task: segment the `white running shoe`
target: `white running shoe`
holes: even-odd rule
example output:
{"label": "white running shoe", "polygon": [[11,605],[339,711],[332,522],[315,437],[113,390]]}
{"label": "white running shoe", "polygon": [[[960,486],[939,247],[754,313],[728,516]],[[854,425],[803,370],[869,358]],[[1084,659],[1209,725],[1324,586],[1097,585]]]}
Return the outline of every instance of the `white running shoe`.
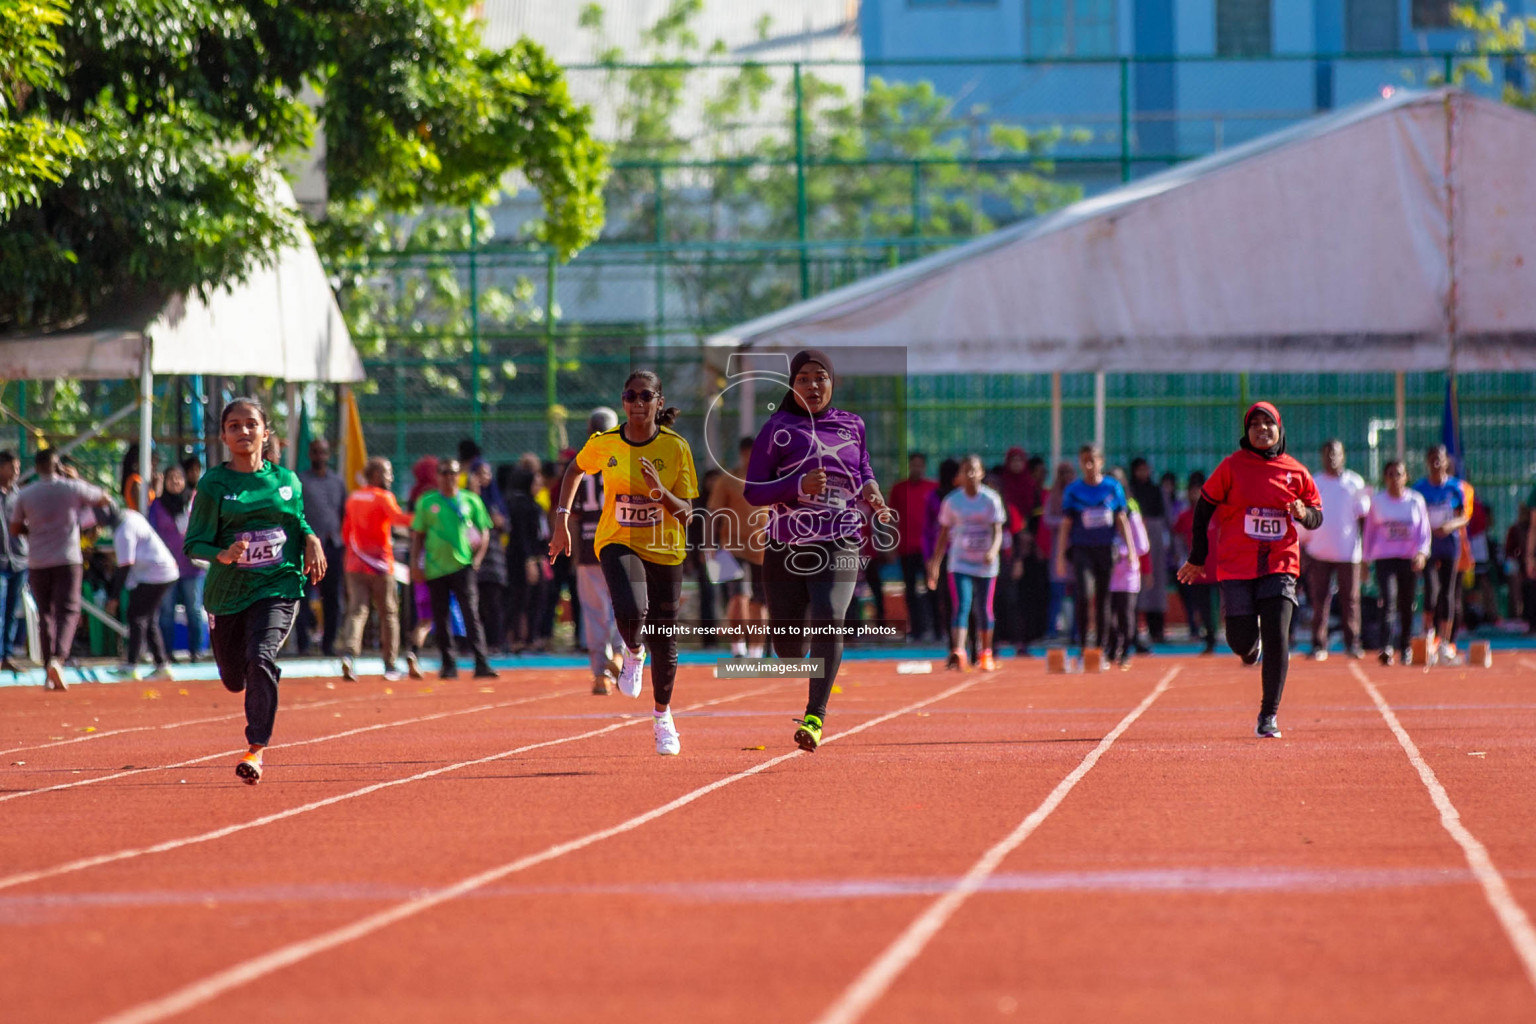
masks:
{"label": "white running shoe", "polygon": [[387,669],[383,673],[383,679],[388,682],[400,681],[405,675],[398,668],[392,667]]}
{"label": "white running shoe", "polygon": [[622,663],[617,682],[619,691],[625,696],[633,698],[640,696],[643,680],[643,671],[648,652],[643,644],[638,651],[631,651],[625,646]]}
{"label": "white running shoe", "polygon": [[738,658],[747,657],[747,644],[743,641],[733,641],[731,647],[731,656]]}
{"label": "white running shoe", "polygon": [[44,689],[63,691],[68,690],[63,674],[63,667],[61,661],[53,660],[48,663],[46,667]]}
{"label": "white running shoe", "polygon": [[761,644],[749,644],[746,649],[746,655],[748,658],[761,659],[765,657],[765,646]]}
{"label": "white running shoe", "polygon": [[665,714],[653,717],[656,746],[656,750],[659,755],[674,756],[680,754],[680,739],[670,710]]}

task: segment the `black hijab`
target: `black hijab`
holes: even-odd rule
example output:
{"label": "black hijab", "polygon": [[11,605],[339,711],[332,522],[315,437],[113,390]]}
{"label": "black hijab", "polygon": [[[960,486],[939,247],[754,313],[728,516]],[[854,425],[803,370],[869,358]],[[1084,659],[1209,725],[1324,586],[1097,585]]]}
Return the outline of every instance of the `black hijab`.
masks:
{"label": "black hijab", "polygon": [[[785,411],[806,416],[811,415],[793,389],[793,379],[806,364],[813,362],[822,366],[830,377],[836,378],[832,362],[823,350],[815,349],[805,349],[795,354],[790,361],[790,376],[791,386],[781,406]],[[832,407],[830,402],[824,412],[830,411]]]}

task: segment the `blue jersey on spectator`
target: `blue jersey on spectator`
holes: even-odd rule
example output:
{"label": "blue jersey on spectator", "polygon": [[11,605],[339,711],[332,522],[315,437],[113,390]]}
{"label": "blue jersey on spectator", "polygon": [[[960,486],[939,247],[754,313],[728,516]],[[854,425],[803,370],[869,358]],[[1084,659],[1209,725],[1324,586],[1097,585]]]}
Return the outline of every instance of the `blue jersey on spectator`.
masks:
{"label": "blue jersey on spectator", "polygon": [[1096,486],[1077,479],[1067,486],[1063,494],[1062,509],[1064,515],[1070,516],[1072,523],[1069,541],[1072,546],[1110,546],[1116,534],[1115,515],[1127,511],[1126,497],[1120,482],[1110,477],[1104,477]]}
{"label": "blue jersey on spectator", "polygon": [[[1444,482],[1437,485],[1424,476],[1412,486],[1424,498],[1431,528],[1435,528],[1463,514],[1465,500],[1462,482],[1454,476],[1448,476]],[[1431,536],[1431,558],[1455,561],[1459,557],[1460,545],[1458,534],[1454,532],[1447,536]]]}

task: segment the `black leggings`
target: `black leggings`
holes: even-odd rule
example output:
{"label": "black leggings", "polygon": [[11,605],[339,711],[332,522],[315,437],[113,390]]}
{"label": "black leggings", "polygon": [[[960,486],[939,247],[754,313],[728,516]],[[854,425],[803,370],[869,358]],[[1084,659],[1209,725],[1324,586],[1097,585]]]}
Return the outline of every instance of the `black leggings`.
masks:
{"label": "black leggings", "polygon": [[1110,595],[1110,630],[1104,652],[1105,657],[1112,661],[1129,655],[1133,638],[1131,627],[1133,619],[1132,605],[1136,598],[1136,594],[1121,592],[1115,592]]}
{"label": "black leggings", "polygon": [[1214,602],[1216,587],[1212,584],[1199,583],[1195,584],[1187,584],[1179,583],[1178,590],[1185,607],[1191,639],[1204,639],[1208,650],[1214,646],[1216,638]]}
{"label": "black leggings", "polygon": [[[159,609],[164,596],[172,588],[172,583],[149,584],[142,582],[129,591],[127,613],[129,630],[126,661],[130,665],[137,665],[147,640],[156,668],[166,666],[168,659],[165,644],[158,623]],[[189,622],[195,617],[195,611],[189,613]]]}
{"label": "black leggings", "polygon": [[[1395,647],[1400,652],[1407,652],[1414,632],[1413,620],[1417,575],[1409,558],[1378,559],[1374,564],[1377,585],[1383,604],[1384,630],[1383,650]],[[1397,611],[1398,628],[1394,645],[1390,625],[1394,603]]]}
{"label": "black leggings", "polygon": [[1087,631],[1087,599],[1089,578],[1093,579],[1094,628],[1095,646],[1102,647],[1104,643],[1110,580],[1113,563],[1113,549],[1111,545],[1079,545],[1070,549],[1075,584],[1073,641],[1086,647]]}
{"label": "black leggings", "polygon": [[600,552],[599,559],[611,598],[618,630],[629,649],[638,650],[643,642],[650,654],[652,688],[655,705],[670,706],[678,661],[678,647],[672,629],[679,613],[684,566],[659,564],[648,560],[623,544],[607,544]]}
{"label": "black leggings", "polygon": [[1425,609],[1433,612],[1433,621],[1437,624],[1443,622],[1449,623],[1445,635],[1437,639],[1444,641],[1453,640],[1456,626],[1455,612],[1459,603],[1461,587],[1461,576],[1456,570],[1456,558],[1432,558],[1427,563],[1423,571],[1425,591]]}
{"label": "black leggings", "polygon": [[1258,612],[1254,615],[1230,616],[1225,617],[1227,641],[1233,652],[1246,659],[1257,654],[1261,639],[1264,655],[1261,665],[1263,693],[1260,716],[1276,714],[1284,688],[1288,668],[1290,628],[1295,606],[1288,598],[1276,596],[1257,601]]}
{"label": "black leggings", "polygon": [[842,661],[844,639],[836,630],[842,627],[860,572],[859,551],[855,539],[790,545],[771,544],[765,549],[764,574],[771,635],[775,652],[780,658],[795,659],[808,657],[824,661],[823,676],[809,680],[806,714],[825,720],[828,700]]}
{"label": "black leggings", "polygon": [[248,744],[267,745],[271,739],[278,702],[278,686],[281,676],[277,656],[295,622],[299,601],[279,598],[265,598],[236,613],[209,615],[210,643],[223,685],[230,692],[245,692],[246,738]]}

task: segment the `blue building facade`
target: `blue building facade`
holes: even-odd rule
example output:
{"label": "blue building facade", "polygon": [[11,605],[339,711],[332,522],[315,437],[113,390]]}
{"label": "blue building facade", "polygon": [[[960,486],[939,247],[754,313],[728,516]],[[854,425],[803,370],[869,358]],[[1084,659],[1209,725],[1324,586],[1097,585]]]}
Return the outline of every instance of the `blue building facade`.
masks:
{"label": "blue building facade", "polygon": [[[1086,131],[1089,141],[1057,148],[1063,156],[1131,157],[1136,174],[1250,139],[1319,112],[1381,95],[1391,89],[1431,84],[1445,74],[1444,54],[1468,42],[1468,34],[1450,24],[1450,0],[862,0],[860,19],[867,75],[894,80],[928,79],[956,102],[956,116],[1037,127],[1062,126]],[[1514,15],[1536,9],[1536,0],[1505,0]]]}

